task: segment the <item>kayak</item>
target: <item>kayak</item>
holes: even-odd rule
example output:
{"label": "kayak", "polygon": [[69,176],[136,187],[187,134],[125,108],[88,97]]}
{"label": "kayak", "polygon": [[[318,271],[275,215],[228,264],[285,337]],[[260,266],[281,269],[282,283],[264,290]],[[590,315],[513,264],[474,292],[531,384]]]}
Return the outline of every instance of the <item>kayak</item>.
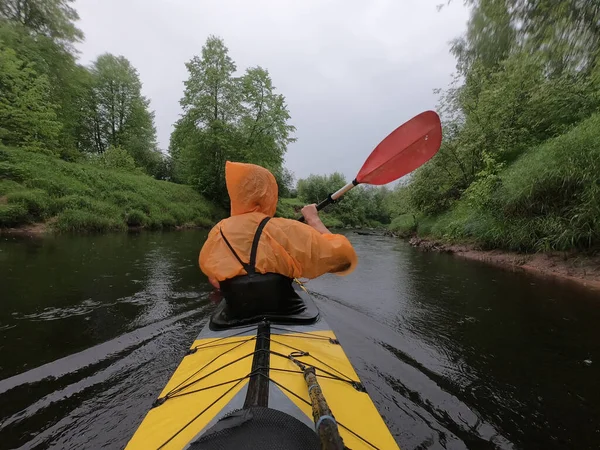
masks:
{"label": "kayak", "polygon": [[225,301],[221,301],[129,442],[126,449],[274,449],[285,450],[347,448],[354,450],[365,449],[395,449],[399,448],[352,366],[335,334],[321,315],[313,300],[300,283],[294,283],[294,296],[286,310],[245,318],[232,318]]}

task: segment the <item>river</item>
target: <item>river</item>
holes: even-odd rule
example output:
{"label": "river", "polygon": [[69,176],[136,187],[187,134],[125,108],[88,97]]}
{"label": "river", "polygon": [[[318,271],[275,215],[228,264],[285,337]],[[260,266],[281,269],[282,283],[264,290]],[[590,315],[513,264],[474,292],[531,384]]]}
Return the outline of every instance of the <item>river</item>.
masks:
{"label": "river", "polygon": [[[357,271],[346,277],[328,275],[307,284],[320,308],[339,338],[379,410],[402,449],[593,449],[600,448],[600,294],[580,287],[442,254],[421,252],[396,239],[347,233],[360,256]],[[60,236],[37,239],[0,236],[0,448],[123,448],[211,312],[210,287],[196,265],[198,253],[207,231],[76,236]]]}

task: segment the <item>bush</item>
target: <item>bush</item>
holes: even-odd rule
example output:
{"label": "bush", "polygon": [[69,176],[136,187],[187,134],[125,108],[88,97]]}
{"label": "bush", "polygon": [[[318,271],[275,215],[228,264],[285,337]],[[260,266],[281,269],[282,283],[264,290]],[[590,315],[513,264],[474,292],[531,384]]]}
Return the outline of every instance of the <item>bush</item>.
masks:
{"label": "bush", "polygon": [[162,212],[158,212],[151,215],[148,222],[148,226],[152,229],[169,229],[175,227],[177,223],[174,217],[167,213]]}
{"label": "bush", "polygon": [[67,195],[76,193],[78,188],[71,186],[62,179],[33,178],[26,180],[24,184],[28,187],[42,190],[46,192],[51,196],[55,197],[59,197]]}
{"label": "bush", "polygon": [[21,190],[24,189],[22,185],[12,180],[4,179],[0,179],[0,196],[4,196],[9,193]]}
{"label": "bush", "polygon": [[131,155],[124,149],[118,146],[108,148],[103,154],[90,158],[91,163],[100,167],[107,169],[119,170],[127,172],[139,174],[143,173],[140,169],[136,167],[135,161]]}
{"label": "bush", "polygon": [[127,226],[145,226],[148,222],[148,217],[142,211],[138,210],[132,210],[127,213],[126,220]]}
{"label": "bush", "polygon": [[92,199],[79,195],[68,195],[63,197],[58,198],[55,202],[55,212],[59,212],[68,209],[92,209]]}
{"label": "bush", "polygon": [[54,226],[57,231],[64,232],[96,232],[117,231],[125,229],[125,224],[119,220],[83,210],[74,210],[70,209],[61,213],[58,217],[57,221]]}
{"label": "bush", "polygon": [[8,204],[20,204],[25,207],[31,220],[35,221],[44,219],[52,209],[51,204],[51,198],[43,191],[38,189],[36,190],[26,190],[9,193],[6,197]]}
{"label": "bush", "polygon": [[8,162],[0,162],[0,179],[7,179],[17,181],[21,181],[27,178],[28,174],[23,168],[14,165]]}
{"label": "bush", "polygon": [[0,204],[0,227],[11,227],[20,225],[24,224],[28,222],[28,212],[25,206],[22,204],[16,203],[18,204]]}

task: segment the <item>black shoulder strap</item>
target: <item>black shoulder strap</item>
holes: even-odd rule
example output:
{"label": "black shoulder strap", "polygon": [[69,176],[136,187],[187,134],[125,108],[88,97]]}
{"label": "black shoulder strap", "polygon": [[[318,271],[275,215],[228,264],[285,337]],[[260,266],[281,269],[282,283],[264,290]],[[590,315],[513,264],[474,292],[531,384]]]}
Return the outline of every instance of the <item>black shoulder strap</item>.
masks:
{"label": "black shoulder strap", "polygon": [[244,263],[235,251],[223,233],[221,228],[219,230],[225,242],[233,254],[243,267],[248,274],[252,274],[256,273],[256,269],[255,265],[258,246],[263,230],[265,226],[270,219],[268,215],[260,222],[255,233],[252,245],[250,259],[249,263]]}
{"label": "black shoulder strap", "polygon": [[243,262],[231,245],[223,233],[221,228],[220,227],[219,231],[225,242],[233,254],[247,272],[249,273],[250,268],[248,264]]}
{"label": "black shoulder strap", "polygon": [[255,268],[257,251],[259,242],[264,228],[267,223],[270,219],[268,215],[259,224],[255,233],[254,238],[252,245],[250,258],[249,265],[253,273],[255,273]]}

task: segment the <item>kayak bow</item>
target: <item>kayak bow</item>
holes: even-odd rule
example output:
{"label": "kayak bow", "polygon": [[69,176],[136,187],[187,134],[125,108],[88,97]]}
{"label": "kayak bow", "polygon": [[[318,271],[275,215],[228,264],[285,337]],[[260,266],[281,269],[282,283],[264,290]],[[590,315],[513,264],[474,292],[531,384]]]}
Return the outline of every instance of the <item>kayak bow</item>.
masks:
{"label": "kayak bow", "polygon": [[241,321],[227,320],[227,306],[222,302],[191,347],[127,445],[127,449],[272,449],[288,450],[313,449],[398,449],[397,445],[362,384],[334,334],[303,287],[297,286],[291,314],[270,314]]}

